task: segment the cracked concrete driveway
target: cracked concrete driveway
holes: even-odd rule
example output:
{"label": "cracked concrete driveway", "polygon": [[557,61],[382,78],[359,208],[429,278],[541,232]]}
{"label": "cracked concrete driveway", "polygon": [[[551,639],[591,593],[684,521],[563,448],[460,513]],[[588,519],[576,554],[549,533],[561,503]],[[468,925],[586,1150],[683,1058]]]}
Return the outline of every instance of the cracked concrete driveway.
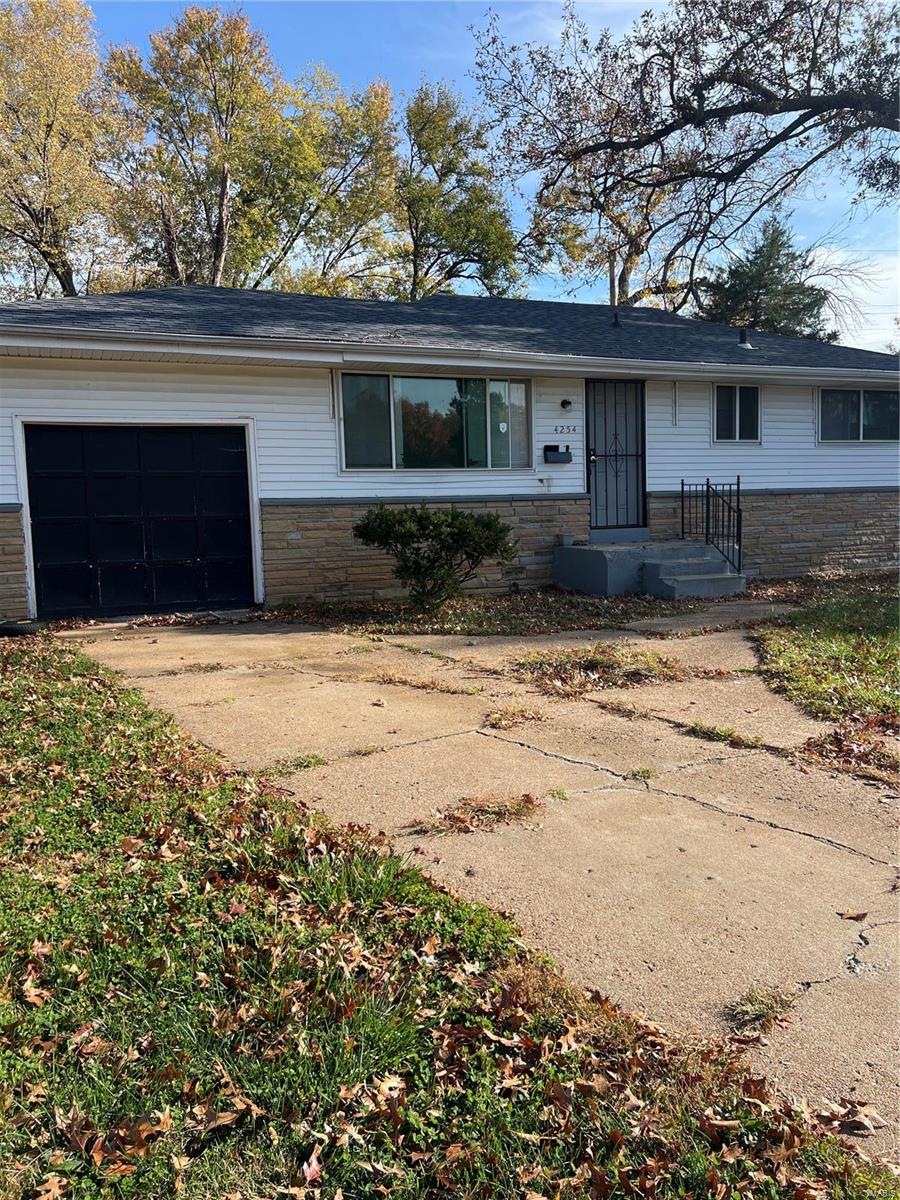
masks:
{"label": "cracked concrete driveway", "polygon": [[[72,633],[98,660],[122,672],[190,733],[240,766],[270,770],[304,801],[339,821],[365,822],[388,832],[397,847],[445,885],[514,914],[530,943],[549,952],[577,980],[678,1030],[725,1033],[724,1009],[754,984],[788,990],[797,996],[790,1017],[748,1052],[786,1091],[815,1101],[849,1096],[872,1103],[891,1124],[867,1148],[891,1154],[898,1115],[897,985],[896,792],[805,763],[792,752],[824,727],[769,691],[755,674],[752,646],[740,629],[660,643],[644,630],[574,633],[538,638],[359,638],[301,627],[251,623],[196,627],[106,627]],[[549,699],[503,671],[508,660],[526,650],[593,643],[599,636],[651,646],[695,666],[716,667],[731,674],[720,678],[593,693],[576,700]],[[410,831],[464,798],[528,794],[544,801],[524,822],[467,834],[423,834]],[[687,735],[682,727],[694,721],[728,725],[765,743],[761,749],[736,749]],[[490,728],[489,715],[513,707],[528,708],[531,717],[509,728]],[[297,770],[298,755],[324,758],[324,766]],[[611,698],[636,707],[632,716],[603,707]],[[866,913],[862,921],[843,919],[845,912]]]}

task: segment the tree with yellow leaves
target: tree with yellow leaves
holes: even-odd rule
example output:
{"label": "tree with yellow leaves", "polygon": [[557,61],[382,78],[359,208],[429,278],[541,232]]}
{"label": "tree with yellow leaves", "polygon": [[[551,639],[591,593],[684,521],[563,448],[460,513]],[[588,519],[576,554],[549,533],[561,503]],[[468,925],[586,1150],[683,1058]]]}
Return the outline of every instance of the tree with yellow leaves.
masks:
{"label": "tree with yellow leaves", "polygon": [[20,263],[33,278],[38,293],[53,279],[65,296],[78,294],[81,276],[90,269],[93,244],[109,241],[106,221],[114,192],[106,169],[123,128],[104,92],[98,55],[92,32],[90,10],[79,0],[13,0],[0,6],[0,249],[7,265]]}

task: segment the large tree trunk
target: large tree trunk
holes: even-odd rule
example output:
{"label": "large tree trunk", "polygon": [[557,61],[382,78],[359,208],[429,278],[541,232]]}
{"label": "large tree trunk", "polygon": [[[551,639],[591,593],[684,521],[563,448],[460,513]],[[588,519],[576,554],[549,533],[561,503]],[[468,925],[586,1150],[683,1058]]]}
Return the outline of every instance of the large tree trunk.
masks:
{"label": "large tree trunk", "polygon": [[178,248],[178,236],[171,204],[166,196],[162,195],[160,199],[160,213],[164,245],[169,272],[173,280],[179,285],[183,286],[187,282],[183,264],[181,260]]}
{"label": "large tree trunk", "polygon": [[78,295],[78,291],[75,281],[73,266],[65,259],[57,259],[52,252],[43,252],[43,256],[50,270],[59,284],[64,296],[69,297],[74,297]]}
{"label": "large tree trunk", "polygon": [[230,186],[231,180],[229,163],[224,163],[222,170],[218,206],[218,215],[215,236],[213,255],[211,278],[210,282],[215,286],[220,286],[224,269],[228,246],[230,219]]}

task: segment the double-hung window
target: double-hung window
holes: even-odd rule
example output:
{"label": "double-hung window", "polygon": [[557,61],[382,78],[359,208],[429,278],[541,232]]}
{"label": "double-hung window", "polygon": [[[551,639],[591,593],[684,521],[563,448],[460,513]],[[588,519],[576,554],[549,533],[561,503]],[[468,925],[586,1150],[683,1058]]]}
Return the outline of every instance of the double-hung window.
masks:
{"label": "double-hung window", "polygon": [[758,386],[717,385],[715,389],[714,418],[714,441],[719,442],[758,442],[760,438],[760,394]]}
{"label": "double-hung window", "polygon": [[819,442],[878,441],[897,441],[900,437],[900,407],[897,390],[822,388],[820,394],[819,429]]}
{"label": "double-hung window", "polygon": [[471,377],[461,378],[342,374],[341,383],[344,465],[348,469],[509,469],[531,467],[530,399],[525,381]]}

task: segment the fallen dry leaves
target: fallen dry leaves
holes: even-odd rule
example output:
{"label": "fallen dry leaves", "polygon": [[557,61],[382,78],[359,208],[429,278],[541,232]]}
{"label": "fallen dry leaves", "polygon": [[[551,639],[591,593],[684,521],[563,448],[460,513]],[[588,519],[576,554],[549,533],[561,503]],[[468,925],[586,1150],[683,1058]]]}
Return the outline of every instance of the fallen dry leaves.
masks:
{"label": "fallen dry leaves", "polygon": [[[0,1002],[13,1013],[0,1024],[0,1172],[27,1157],[36,1165],[31,1190],[38,1200],[76,1200],[83,1182],[89,1195],[174,1197],[192,1191],[191,1175],[226,1164],[207,1194],[246,1200],[242,1177],[264,1163],[266,1193],[312,1200],[403,1195],[653,1200],[684,1196],[684,1174],[703,1155],[691,1195],[769,1198],[775,1185],[791,1200],[848,1199],[846,1155],[818,1175],[800,1160],[812,1126],[859,1137],[881,1127],[870,1106],[845,1102],[808,1116],[746,1071],[731,1049],[717,1042],[687,1044],[596,994],[586,995],[522,952],[515,930],[495,914],[454,901],[389,854],[383,839],[329,827],[256,777],[234,773],[199,750],[66,646],[34,640],[15,671],[0,678],[0,775],[12,800],[0,799]],[[536,810],[536,797],[477,797],[451,818],[464,832]]]}

